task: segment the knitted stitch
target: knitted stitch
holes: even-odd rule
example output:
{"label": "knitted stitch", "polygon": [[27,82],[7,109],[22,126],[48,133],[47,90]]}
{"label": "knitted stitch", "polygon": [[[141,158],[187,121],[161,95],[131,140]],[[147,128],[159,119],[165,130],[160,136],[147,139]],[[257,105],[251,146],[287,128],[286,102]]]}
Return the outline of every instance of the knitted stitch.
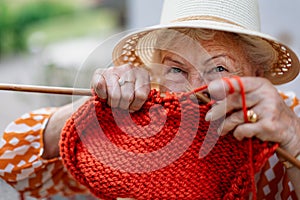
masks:
{"label": "knitted stitch", "polygon": [[[139,111],[130,114],[124,110],[110,108],[105,101],[95,96],[91,98],[75,112],[67,122],[62,132],[60,142],[60,153],[64,164],[74,178],[87,187],[95,196],[105,199],[115,199],[119,197],[126,197],[138,199],[248,199],[251,192],[253,192],[251,170],[258,172],[267,160],[274,152],[277,146],[257,139],[252,139],[252,158],[249,158],[249,151],[248,140],[238,141],[230,134],[219,137],[217,132],[220,122],[208,122],[204,120],[206,112],[210,109],[211,104],[200,104],[193,99],[182,95],[168,94],[164,97],[160,96],[159,92],[152,90],[147,101]],[[210,146],[214,146],[205,157],[199,157],[200,149],[209,150]],[[249,159],[254,161],[249,164]]]}

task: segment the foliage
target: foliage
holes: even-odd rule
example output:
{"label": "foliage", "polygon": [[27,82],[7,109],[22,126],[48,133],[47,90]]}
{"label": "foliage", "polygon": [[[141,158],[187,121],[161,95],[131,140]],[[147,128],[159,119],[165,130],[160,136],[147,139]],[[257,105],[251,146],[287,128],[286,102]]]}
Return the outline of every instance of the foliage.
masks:
{"label": "foliage", "polygon": [[64,15],[72,15],[76,9],[70,4],[62,3],[57,1],[49,0],[31,1],[25,4],[23,2],[22,6],[16,8],[8,1],[0,0],[0,55],[11,51],[14,52],[25,50],[26,48],[25,31],[33,24],[45,20],[56,17]]}

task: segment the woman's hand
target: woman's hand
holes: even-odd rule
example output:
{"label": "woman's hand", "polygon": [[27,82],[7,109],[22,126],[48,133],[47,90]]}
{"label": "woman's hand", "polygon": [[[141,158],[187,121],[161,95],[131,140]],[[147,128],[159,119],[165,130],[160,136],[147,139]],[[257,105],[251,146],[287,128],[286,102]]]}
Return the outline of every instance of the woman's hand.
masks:
{"label": "woman's hand", "polygon": [[91,86],[99,97],[103,99],[107,99],[108,104],[112,107],[118,107],[124,109],[128,109],[132,112],[136,111],[140,109],[147,99],[150,91],[150,79],[148,71],[142,68],[136,67],[127,64],[122,66],[107,68],[109,69],[99,69],[95,71],[91,84]]}
{"label": "woman's hand", "polygon": [[241,88],[238,83],[234,78],[230,78],[229,80],[232,84],[234,92],[230,93],[230,87],[225,80],[216,80],[211,82],[208,87],[209,92],[212,98],[217,101],[210,111],[206,114],[206,120],[216,120],[226,115],[223,126],[219,134],[224,135],[232,131],[233,135],[239,140],[245,138],[256,137],[264,141],[278,142],[281,147],[285,149],[293,155],[300,153],[300,120],[292,110],[287,106],[275,87],[267,80],[263,78],[253,77],[240,77],[245,90],[246,104],[248,110],[252,110],[258,115],[258,120],[254,123],[245,123],[244,114],[242,108]]}

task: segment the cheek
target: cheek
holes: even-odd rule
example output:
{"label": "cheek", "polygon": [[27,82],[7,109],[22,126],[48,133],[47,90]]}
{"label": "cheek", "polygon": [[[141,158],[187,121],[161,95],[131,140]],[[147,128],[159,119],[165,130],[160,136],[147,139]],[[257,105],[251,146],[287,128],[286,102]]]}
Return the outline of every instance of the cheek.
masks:
{"label": "cheek", "polygon": [[180,92],[188,91],[189,83],[188,79],[184,75],[178,74],[168,74],[165,76],[164,83],[163,81],[162,85],[165,91]]}
{"label": "cheek", "polygon": [[242,76],[256,76],[257,68],[256,66],[252,66],[252,65],[246,62],[245,63],[242,68],[242,72],[243,72]]}
{"label": "cheek", "polygon": [[226,72],[216,72],[214,73],[207,74],[203,77],[204,79],[206,84],[209,84],[211,81],[224,78],[225,77],[230,77],[231,75],[230,73]]}
{"label": "cheek", "polygon": [[188,74],[186,73],[168,73],[164,75],[164,79],[167,81],[172,82],[174,82],[174,84],[179,83],[184,83],[188,82]]}
{"label": "cheek", "polygon": [[191,75],[189,78],[189,83],[191,87],[191,89],[195,89],[200,87],[206,84],[207,84],[207,82],[205,78],[198,74],[194,74],[196,75]]}
{"label": "cheek", "polygon": [[165,91],[174,92],[184,92],[189,91],[188,85],[187,84],[179,83],[174,84],[174,82],[170,82],[166,81],[164,85],[162,85],[161,90],[162,88],[162,92],[167,92]]}

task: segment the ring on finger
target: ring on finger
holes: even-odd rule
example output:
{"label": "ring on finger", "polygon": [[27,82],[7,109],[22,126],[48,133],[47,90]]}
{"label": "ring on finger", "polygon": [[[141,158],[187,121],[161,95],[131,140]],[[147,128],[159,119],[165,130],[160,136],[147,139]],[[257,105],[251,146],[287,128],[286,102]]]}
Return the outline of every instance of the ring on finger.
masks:
{"label": "ring on finger", "polygon": [[258,115],[251,109],[252,110],[248,110],[247,113],[247,118],[248,122],[254,123],[257,122],[258,118]]}

